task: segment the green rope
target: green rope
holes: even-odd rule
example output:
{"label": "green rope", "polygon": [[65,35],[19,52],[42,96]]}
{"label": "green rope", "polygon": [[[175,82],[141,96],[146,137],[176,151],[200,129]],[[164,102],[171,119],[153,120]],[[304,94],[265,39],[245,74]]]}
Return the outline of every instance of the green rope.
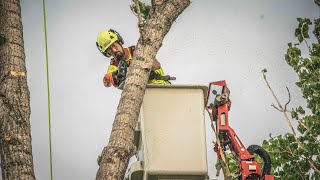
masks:
{"label": "green rope", "polygon": [[47,87],[48,105],[48,113],[49,137],[50,155],[50,180],[52,180],[52,145],[51,128],[51,124],[50,101],[50,91],[49,74],[48,56],[48,46],[47,37],[46,20],[46,15],[45,0],[43,0],[43,7],[44,25],[45,42],[46,52],[46,69]]}

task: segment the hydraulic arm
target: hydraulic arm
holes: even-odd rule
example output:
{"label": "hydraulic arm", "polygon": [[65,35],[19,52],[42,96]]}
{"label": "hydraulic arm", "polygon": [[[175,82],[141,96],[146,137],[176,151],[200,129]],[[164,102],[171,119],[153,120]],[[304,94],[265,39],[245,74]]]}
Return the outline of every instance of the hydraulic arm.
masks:
{"label": "hydraulic arm", "polygon": [[[269,175],[271,170],[271,160],[267,152],[261,147],[257,145],[252,145],[248,147],[248,149],[244,146],[240,139],[235,132],[229,125],[228,112],[231,108],[230,91],[227,87],[225,81],[217,81],[209,84],[209,89],[207,103],[207,107],[211,116],[212,121],[215,125],[215,130],[217,141],[215,144],[215,151],[219,159],[224,161],[226,168],[228,168],[228,160],[226,157],[226,151],[229,149],[238,166],[238,172],[236,173],[239,180],[259,179],[268,180],[272,180],[274,179],[272,175]],[[263,167],[261,170],[261,165],[255,159],[254,153],[262,158],[263,162]]]}

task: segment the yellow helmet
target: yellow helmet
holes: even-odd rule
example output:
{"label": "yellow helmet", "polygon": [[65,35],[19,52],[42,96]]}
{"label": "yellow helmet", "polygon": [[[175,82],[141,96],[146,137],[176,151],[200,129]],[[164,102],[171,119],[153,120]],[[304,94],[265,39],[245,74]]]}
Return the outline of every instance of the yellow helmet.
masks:
{"label": "yellow helmet", "polygon": [[100,52],[104,55],[108,57],[110,57],[110,54],[108,54],[105,52],[107,48],[109,48],[113,43],[117,41],[117,43],[118,41],[121,45],[125,43],[124,42],[122,38],[119,33],[112,29],[108,30],[105,30],[101,31],[98,35],[96,44]]}

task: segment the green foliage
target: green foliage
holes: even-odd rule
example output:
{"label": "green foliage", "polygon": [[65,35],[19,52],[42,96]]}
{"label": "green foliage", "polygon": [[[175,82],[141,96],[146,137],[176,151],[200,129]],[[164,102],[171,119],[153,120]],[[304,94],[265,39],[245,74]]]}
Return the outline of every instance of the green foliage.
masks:
{"label": "green foliage", "polygon": [[[310,148],[306,148],[306,150],[301,149],[303,148],[298,148],[298,144],[296,142],[293,134],[287,133],[289,134],[282,135],[275,137],[273,137],[267,141],[263,141],[263,146],[269,153],[272,159],[273,170],[275,179],[295,179],[299,180],[304,178],[309,180],[312,176],[316,177],[316,175],[312,172],[309,164],[307,163],[306,158],[311,156],[312,153],[315,153],[319,155],[319,149]],[[316,143],[309,143],[310,145],[313,144],[313,145]],[[317,178],[312,178],[315,179]]]}
{"label": "green foliage", "polygon": [[0,46],[4,44],[6,41],[6,39],[4,35],[2,34],[0,34]]}
{"label": "green foliage", "polygon": [[[238,165],[236,160],[230,151],[225,153],[230,173],[234,175],[239,174],[239,170]],[[217,159],[216,165],[215,165],[217,169],[221,168],[222,164],[221,164],[222,162],[221,161],[223,160]],[[234,179],[238,179],[235,177],[233,178],[232,179],[232,180]]]}
{"label": "green foliage", "polygon": [[[297,18],[299,24],[295,31],[295,36],[298,40],[299,43],[294,44],[289,42],[287,52],[285,55],[285,60],[295,71],[299,77],[299,81],[295,83],[300,89],[307,103],[307,108],[311,110],[311,113],[307,113],[301,106],[292,109],[291,114],[292,119],[298,121],[297,131],[299,132],[298,139],[302,144],[302,146],[298,145],[294,135],[289,133],[273,137],[268,140],[263,141],[263,146],[269,153],[272,159],[273,171],[275,179],[305,179],[320,180],[320,176],[315,172],[314,168],[320,170],[320,105],[320,24],[320,19],[315,19],[313,23],[307,18]],[[309,25],[314,25],[313,35],[317,38],[318,42],[309,47],[307,42],[307,38],[310,38],[309,34]],[[306,58],[301,56],[301,50],[297,47],[302,45],[303,41],[308,48],[310,55]],[[319,7],[320,0],[315,0],[316,3]],[[310,162],[316,166],[312,168]]]}
{"label": "green foliage", "polygon": [[237,163],[234,157],[231,152],[229,153],[227,153],[227,158],[230,172],[233,173],[237,173],[239,170]]}
{"label": "green foliage", "polygon": [[320,42],[320,19],[316,19],[314,22],[315,27],[313,33],[316,37],[318,41],[319,44]]}
{"label": "green foliage", "polygon": [[[151,6],[141,2],[142,1],[138,0],[140,9],[141,15],[143,19],[147,19],[149,14],[149,12],[151,8]],[[137,9],[135,5],[135,0],[132,0],[133,4],[130,7],[134,14],[137,14]]]}
{"label": "green foliage", "polygon": [[306,38],[310,38],[310,37],[308,33],[309,29],[309,25],[311,25],[312,24],[310,20],[311,19],[306,18],[302,19],[303,18],[297,18],[297,19],[299,22],[299,24],[295,31],[295,37],[297,37],[300,43]]}
{"label": "green foliage", "polygon": [[[233,175],[232,180],[237,180],[240,174],[239,170],[239,166],[235,158],[231,152],[229,151],[227,151],[225,155],[226,155],[227,160],[230,173],[231,174]],[[262,157],[261,159],[256,153],[255,156],[255,161],[257,161],[259,163],[261,167],[261,172],[264,164]],[[223,165],[221,165],[221,161],[222,160],[218,159],[215,166],[216,166],[217,169]]]}
{"label": "green foliage", "polygon": [[303,58],[301,55],[301,51],[295,46],[289,43],[287,53],[285,56],[285,59],[289,65],[293,67],[299,77],[299,81],[295,84],[302,90],[303,96],[307,102],[307,107],[311,109],[312,113],[318,116],[320,115],[320,82],[319,84],[320,78],[320,44],[313,44],[310,50],[310,58]]}

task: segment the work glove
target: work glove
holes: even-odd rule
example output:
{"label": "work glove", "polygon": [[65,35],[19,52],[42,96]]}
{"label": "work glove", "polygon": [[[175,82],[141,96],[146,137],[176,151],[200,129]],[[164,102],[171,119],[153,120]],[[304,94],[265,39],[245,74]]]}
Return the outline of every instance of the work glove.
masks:
{"label": "work glove", "polygon": [[120,82],[117,75],[118,73],[118,71],[113,71],[115,72],[110,72],[105,75],[103,79],[103,82],[106,87],[110,87],[112,85],[116,87],[119,86]]}

